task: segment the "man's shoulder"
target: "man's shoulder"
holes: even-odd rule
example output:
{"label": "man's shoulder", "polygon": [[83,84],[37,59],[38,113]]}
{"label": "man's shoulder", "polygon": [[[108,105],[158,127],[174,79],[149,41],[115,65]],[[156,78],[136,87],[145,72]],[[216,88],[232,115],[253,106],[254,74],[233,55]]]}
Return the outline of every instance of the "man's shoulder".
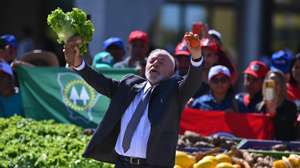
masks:
{"label": "man's shoulder", "polygon": [[179,83],[183,78],[182,76],[177,75],[173,75],[173,76],[167,79],[160,81],[158,85],[160,89],[164,90],[165,89],[171,89],[175,87],[178,87]]}

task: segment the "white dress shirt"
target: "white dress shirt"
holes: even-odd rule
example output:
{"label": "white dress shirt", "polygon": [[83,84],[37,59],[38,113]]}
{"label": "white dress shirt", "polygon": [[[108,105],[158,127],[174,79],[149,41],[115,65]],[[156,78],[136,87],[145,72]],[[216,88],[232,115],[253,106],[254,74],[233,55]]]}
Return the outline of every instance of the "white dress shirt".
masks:
{"label": "white dress shirt", "polygon": [[[145,111],[140,120],[131,140],[131,144],[127,152],[124,152],[122,145],[122,143],[127,126],[135,111],[139,102],[140,102],[142,98],[145,94],[147,90],[151,85],[148,81],[145,86],[142,90],[142,91],[137,94],[133,101],[128,107],[122,117],[121,122],[120,133],[119,133],[115,147],[115,151],[120,155],[131,157],[144,158],[146,158],[147,149],[147,145],[151,129],[151,124],[148,118],[148,104]],[[197,67],[201,66],[203,62],[203,57],[201,57],[200,61],[195,61],[191,60],[191,62],[192,66]],[[85,66],[85,62],[83,61],[81,65],[75,68],[76,71],[82,70]]]}
{"label": "white dress shirt", "polygon": [[115,151],[120,155],[134,157],[142,158],[146,158],[147,145],[149,136],[150,134],[151,126],[150,122],[148,118],[148,104],[143,115],[142,116],[132,137],[131,144],[127,152],[125,153],[122,147],[122,143],[127,126],[133,115],[137,107],[137,106],[141,100],[145,95],[146,92],[151,86],[149,82],[147,82],[146,85],[141,92],[138,93],[131,104],[130,104],[125,112],[122,117],[120,131],[115,148]]}

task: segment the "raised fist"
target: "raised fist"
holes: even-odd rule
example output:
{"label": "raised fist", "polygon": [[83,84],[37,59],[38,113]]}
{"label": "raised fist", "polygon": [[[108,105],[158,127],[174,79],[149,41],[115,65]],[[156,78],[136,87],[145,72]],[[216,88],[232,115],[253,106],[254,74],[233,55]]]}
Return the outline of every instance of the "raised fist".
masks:
{"label": "raised fist", "polygon": [[82,38],[77,36],[78,37],[73,37],[68,40],[64,47],[64,54],[66,62],[70,65],[68,66],[72,68],[79,66],[82,62],[82,59],[80,55],[80,46],[82,43]]}

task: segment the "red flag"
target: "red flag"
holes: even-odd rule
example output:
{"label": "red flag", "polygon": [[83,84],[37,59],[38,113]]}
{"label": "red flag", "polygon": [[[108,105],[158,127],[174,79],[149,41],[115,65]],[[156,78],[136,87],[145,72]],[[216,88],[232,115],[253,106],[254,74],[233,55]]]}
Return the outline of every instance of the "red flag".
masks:
{"label": "red flag", "polygon": [[273,121],[271,117],[261,114],[253,113],[249,113],[245,114],[232,112],[214,111],[208,111],[193,109],[186,108],[183,112],[181,118],[180,129],[180,133],[183,133],[186,129],[203,135],[210,135],[219,132],[227,132],[232,134],[238,137],[244,138],[255,139],[272,139],[274,131],[273,125]]}

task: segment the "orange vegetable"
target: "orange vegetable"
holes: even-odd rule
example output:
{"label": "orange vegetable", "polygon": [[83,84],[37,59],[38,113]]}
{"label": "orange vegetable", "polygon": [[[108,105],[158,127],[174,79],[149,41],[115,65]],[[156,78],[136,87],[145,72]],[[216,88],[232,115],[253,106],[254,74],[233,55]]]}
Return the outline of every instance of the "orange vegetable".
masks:
{"label": "orange vegetable", "polygon": [[186,40],[191,44],[189,45],[193,48],[196,48],[200,46],[200,41],[198,35],[190,33],[186,35],[185,40]]}

